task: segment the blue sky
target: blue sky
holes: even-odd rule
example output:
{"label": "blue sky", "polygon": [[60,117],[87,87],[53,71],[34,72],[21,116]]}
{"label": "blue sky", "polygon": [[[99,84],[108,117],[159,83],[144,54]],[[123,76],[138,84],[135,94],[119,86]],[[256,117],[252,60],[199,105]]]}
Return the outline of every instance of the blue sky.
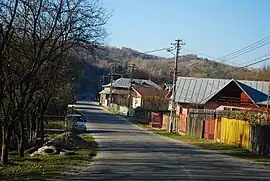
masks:
{"label": "blue sky", "polygon": [[[270,35],[270,12],[269,10],[270,4],[269,0],[198,0],[103,0],[104,7],[109,10],[113,10],[112,16],[108,23],[107,28],[110,34],[106,44],[118,47],[129,47],[143,52],[146,51],[166,47],[177,38],[183,39],[186,44],[179,54],[195,53],[202,57],[211,58],[219,57],[235,51],[256,41]],[[243,65],[251,61],[256,58],[270,53],[270,44],[257,50],[235,59],[228,61],[232,64],[238,64]],[[171,56],[167,51],[161,51],[153,54],[167,57]]]}

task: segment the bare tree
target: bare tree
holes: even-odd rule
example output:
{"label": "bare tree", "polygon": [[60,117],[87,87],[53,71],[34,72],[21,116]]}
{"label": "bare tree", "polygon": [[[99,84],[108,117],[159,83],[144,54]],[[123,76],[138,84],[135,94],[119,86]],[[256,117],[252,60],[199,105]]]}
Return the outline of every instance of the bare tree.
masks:
{"label": "bare tree", "polygon": [[[5,1],[0,4],[0,10],[4,9],[8,9],[9,14],[0,12],[5,24],[1,25],[1,37],[0,58],[1,62],[0,66],[1,80],[6,83],[0,89],[1,110],[2,115],[1,120],[3,131],[2,133],[4,141],[2,141],[2,163],[6,164],[8,161],[8,141],[11,136],[11,131],[15,132],[18,144],[18,152],[20,156],[24,156],[25,143],[27,142],[26,136],[31,134],[25,134],[25,124],[27,128],[34,124],[29,122],[38,119],[42,120],[42,117],[49,101],[54,96],[52,93],[64,84],[63,76],[67,67],[62,66],[71,51],[80,48],[84,48],[88,50],[93,51],[106,36],[106,32],[104,26],[109,18],[104,9],[99,3],[99,1],[75,0],[42,0],[38,1],[20,0],[15,0],[11,1]],[[41,122],[36,122],[35,126],[43,130]],[[59,85],[53,86],[55,79],[61,80]],[[33,110],[33,105],[38,105],[37,110]],[[37,112],[41,117],[37,118]]]}
{"label": "bare tree", "polygon": [[143,99],[143,105],[145,109],[155,110],[159,111],[157,110],[163,111],[168,109],[169,102],[170,101],[166,98],[155,96],[149,96],[144,98]]}

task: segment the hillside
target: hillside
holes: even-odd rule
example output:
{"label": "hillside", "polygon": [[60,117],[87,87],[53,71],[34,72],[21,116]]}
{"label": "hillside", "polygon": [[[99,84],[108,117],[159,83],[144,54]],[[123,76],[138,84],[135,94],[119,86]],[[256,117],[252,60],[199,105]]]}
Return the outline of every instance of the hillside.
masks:
{"label": "hillside", "polygon": [[[80,86],[84,91],[97,92],[101,88],[101,84],[109,83],[110,79],[109,76],[102,77],[102,75],[108,75],[110,67],[113,67],[114,71],[120,75],[113,77],[115,79],[121,76],[126,77],[130,76],[129,66],[134,63],[136,67],[134,74],[133,73],[134,78],[139,78],[150,79],[160,84],[167,82],[172,82],[174,62],[174,58],[166,58],[142,53],[130,48],[120,48],[104,46],[95,52],[94,58],[84,52],[83,61],[84,61],[82,69],[83,69],[85,79],[81,80]],[[264,70],[252,69],[254,70],[246,69],[240,69],[236,67],[200,57],[194,54],[188,54],[179,57],[178,68],[178,76],[208,77],[215,78],[229,78],[253,80],[270,80],[269,68]]]}
{"label": "hillside", "polygon": [[[120,49],[121,48],[110,47],[106,46],[101,48],[103,49],[99,51],[99,60],[96,64],[98,67],[105,68],[112,66],[118,71],[124,74],[123,75],[127,74],[128,65],[134,63],[137,67],[135,76],[141,76],[141,78],[151,78],[161,83],[165,81],[170,81],[172,77],[174,64],[174,58],[166,58],[152,55],[144,54],[132,49],[124,47]],[[239,69],[230,65],[225,64],[204,58],[199,57],[194,54],[187,54],[179,57],[178,66],[178,75],[181,76],[207,77],[218,78],[225,78],[248,79],[257,79],[257,75],[255,75],[256,70],[252,71],[248,69]]]}

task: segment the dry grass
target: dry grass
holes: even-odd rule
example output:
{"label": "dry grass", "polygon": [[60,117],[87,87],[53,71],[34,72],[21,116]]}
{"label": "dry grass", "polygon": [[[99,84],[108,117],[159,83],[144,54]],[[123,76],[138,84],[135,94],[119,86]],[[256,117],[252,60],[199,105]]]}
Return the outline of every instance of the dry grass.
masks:
{"label": "dry grass", "polygon": [[[26,180],[30,178],[34,178],[37,176],[48,176],[60,173],[60,172],[71,168],[75,166],[79,166],[91,161],[96,154],[96,147],[92,148],[80,149],[75,150],[75,155],[63,155],[41,156],[42,155],[34,156],[27,155],[23,158],[16,156],[11,156],[9,165],[4,167],[0,167],[0,174],[1,180]],[[90,135],[82,134],[81,137],[88,142],[94,142],[96,146],[98,144],[94,140]]]}

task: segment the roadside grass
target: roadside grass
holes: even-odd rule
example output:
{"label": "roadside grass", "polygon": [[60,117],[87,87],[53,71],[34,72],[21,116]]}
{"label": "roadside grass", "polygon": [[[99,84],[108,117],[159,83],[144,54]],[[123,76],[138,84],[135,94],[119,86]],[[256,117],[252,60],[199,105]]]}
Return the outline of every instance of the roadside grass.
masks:
{"label": "roadside grass", "polygon": [[52,120],[54,121],[50,120],[46,123],[48,124],[44,124],[44,128],[47,129],[64,129],[65,128],[64,121],[62,120]]}
{"label": "roadside grass", "polygon": [[134,124],[135,124],[156,134],[167,137],[184,142],[189,144],[194,145],[207,150],[211,150],[217,152],[221,154],[232,156],[246,161],[249,161],[265,165],[270,166],[270,157],[268,156],[264,156],[253,153],[246,149],[232,145],[220,143],[216,142],[212,140],[207,140],[187,135],[182,135],[172,132],[168,132],[165,130],[152,128],[149,124],[142,123],[140,120],[136,119],[130,119],[130,121]]}
{"label": "roadside grass", "polygon": [[55,155],[45,156],[41,155],[35,156],[25,155],[25,157],[21,158],[16,155],[10,155],[10,164],[7,166],[0,167],[0,174],[1,180],[26,180],[30,178],[34,178],[40,176],[52,176],[61,172],[72,168],[78,166],[82,166],[87,163],[91,161],[94,156],[96,156],[97,148],[97,144],[94,140],[90,135],[82,134],[81,137],[90,143],[91,141],[92,148],[74,150],[75,154],[73,155]]}
{"label": "roadside grass", "polygon": [[125,118],[129,119],[133,124],[135,124],[150,131],[155,131],[155,129],[153,128],[148,124],[141,122],[140,120],[127,117]]}
{"label": "roadside grass", "polygon": [[46,140],[50,140],[57,136],[58,135],[60,134],[45,134],[45,138]]}
{"label": "roadside grass", "polygon": [[106,110],[116,115],[121,115],[118,113],[120,112],[116,110],[111,108],[106,108]]}

